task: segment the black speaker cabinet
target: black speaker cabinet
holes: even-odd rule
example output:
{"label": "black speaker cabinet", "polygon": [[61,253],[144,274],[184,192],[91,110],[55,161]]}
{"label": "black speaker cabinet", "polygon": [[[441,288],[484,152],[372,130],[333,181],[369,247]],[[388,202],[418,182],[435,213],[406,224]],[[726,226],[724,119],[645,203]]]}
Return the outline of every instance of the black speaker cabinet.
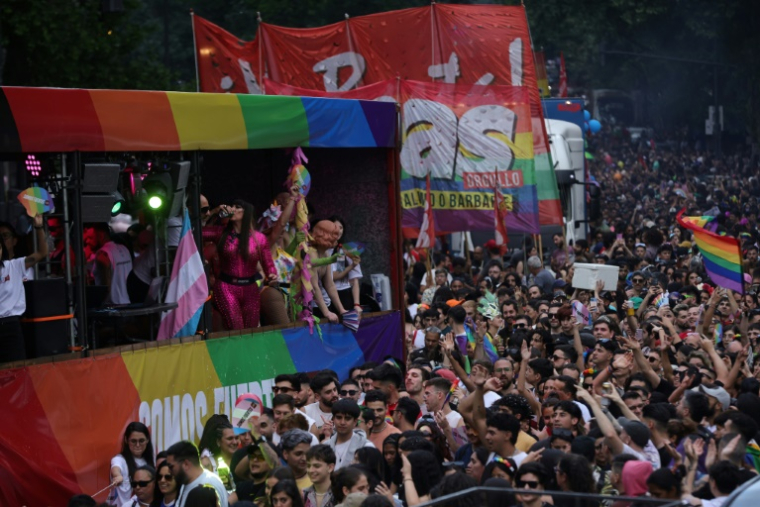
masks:
{"label": "black speaker cabinet", "polygon": [[[66,283],[63,278],[50,278],[41,280],[32,280],[24,283],[26,296],[26,312],[22,318],[30,319],[59,316],[68,314]],[[26,344],[27,358],[31,358],[54,355],[68,352],[69,340],[69,319],[38,322],[21,322]]]}

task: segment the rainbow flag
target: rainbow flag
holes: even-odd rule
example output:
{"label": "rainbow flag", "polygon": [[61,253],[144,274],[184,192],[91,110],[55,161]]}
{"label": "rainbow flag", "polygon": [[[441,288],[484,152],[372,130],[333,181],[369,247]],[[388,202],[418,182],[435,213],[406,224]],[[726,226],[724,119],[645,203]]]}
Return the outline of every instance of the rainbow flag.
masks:
{"label": "rainbow flag", "polygon": [[[467,350],[470,347],[475,348],[476,342],[474,337],[475,323],[469,316],[465,322],[465,327],[468,345]],[[498,357],[498,353],[490,339],[488,337],[484,337],[484,347],[486,354],[491,362],[495,362]]]}
{"label": "rainbow flag", "polygon": [[678,223],[683,227],[692,231],[694,239],[702,254],[705,270],[716,285],[744,294],[742,259],[740,244],[737,239],[727,236],[721,236],[697,225],[704,217],[682,217],[685,210],[681,209],[677,216]]}
{"label": "rainbow flag", "polygon": [[707,215],[702,216],[686,217],[682,217],[683,221],[694,225],[700,228],[706,229],[712,232],[715,232],[717,228],[717,222],[714,220],[718,217]]}

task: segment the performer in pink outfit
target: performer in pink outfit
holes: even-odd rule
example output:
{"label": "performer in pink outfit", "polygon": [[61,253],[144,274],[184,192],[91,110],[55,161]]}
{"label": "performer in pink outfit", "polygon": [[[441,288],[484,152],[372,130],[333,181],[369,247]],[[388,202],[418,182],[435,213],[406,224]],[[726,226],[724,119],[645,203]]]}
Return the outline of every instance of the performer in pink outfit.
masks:
{"label": "performer in pink outfit", "polygon": [[203,227],[203,240],[208,241],[217,241],[220,264],[220,271],[214,289],[214,297],[217,308],[222,314],[229,329],[241,329],[258,327],[260,314],[260,293],[255,280],[257,265],[261,262],[262,270],[265,274],[267,283],[276,282],[276,271],[266,237],[262,234],[254,230],[254,210],[250,203],[237,199],[232,206],[221,205],[222,210],[231,214],[227,227],[215,226]]}

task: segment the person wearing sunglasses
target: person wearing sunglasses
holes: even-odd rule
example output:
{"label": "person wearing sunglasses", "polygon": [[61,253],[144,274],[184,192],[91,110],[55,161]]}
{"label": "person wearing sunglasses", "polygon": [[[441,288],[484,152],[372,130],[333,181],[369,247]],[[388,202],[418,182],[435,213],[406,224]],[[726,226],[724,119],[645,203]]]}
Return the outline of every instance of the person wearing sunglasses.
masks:
{"label": "person wearing sunglasses", "polygon": [[157,469],[156,476],[158,488],[158,492],[154,493],[156,500],[159,496],[162,497],[160,503],[153,502],[160,507],[173,507],[177,498],[179,487],[171,472],[169,465],[165,462],[162,462]]}
{"label": "person wearing sunglasses", "polygon": [[150,506],[154,501],[154,497],[156,486],[156,482],[155,477],[156,473],[154,468],[148,465],[137,468],[132,476],[131,482],[133,489],[134,495],[126,505],[133,507]]}
{"label": "person wearing sunglasses", "polygon": [[551,505],[542,501],[542,494],[549,479],[548,473],[544,465],[539,462],[529,462],[521,466],[516,473],[514,477],[514,488],[522,490],[533,490],[537,493],[516,493],[516,499],[521,507],[548,507]]}
{"label": "person wearing sunglasses", "polygon": [[364,400],[364,394],[361,389],[357,380],[347,379],[341,385],[339,391],[339,395],[340,399],[344,399],[348,398],[353,400],[357,402],[357,404],[362,404]]}

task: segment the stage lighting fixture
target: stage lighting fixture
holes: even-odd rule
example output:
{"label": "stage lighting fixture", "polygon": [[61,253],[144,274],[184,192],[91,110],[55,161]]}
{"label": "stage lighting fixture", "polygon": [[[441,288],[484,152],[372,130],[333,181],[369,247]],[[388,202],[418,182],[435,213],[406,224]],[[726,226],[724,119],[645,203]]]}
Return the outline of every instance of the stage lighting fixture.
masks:
{"label": "stage lighting fixture", "polygon": [[123,209],[126,202],[124,198],[120,192],[115,191],[110,194],[113,200],[113,204],[111,210],[111,215],[115,216],[121,213]]}
{"label": "stage lighting fixture", "polygon": [[109,222],[111,218],[124,211],[125,199],[118,191],[119,176],[121,169],[120,164],[104,163],[86,163],[84,167],[84,172],[82,186],[82,205],[81,209],[83,222]]}
{"label": "stage lighting fixture", "polygon": [[162,214],[168,214],[168,208],[171,204],[171,196],[170,192],[172,187],[172,180],[170,172],[153,172],[142,181],[142,187],[145,192],[147,205],[150,210],[154,212],[159,212]]}
{"label": "stage lighting fixture", "polygon": [[26,170],[30,173],[32,177],[36,178],[40,176],[42,170],[42,166],[40,161],[33,154],[29,154],[25,160],[25,164]]}

